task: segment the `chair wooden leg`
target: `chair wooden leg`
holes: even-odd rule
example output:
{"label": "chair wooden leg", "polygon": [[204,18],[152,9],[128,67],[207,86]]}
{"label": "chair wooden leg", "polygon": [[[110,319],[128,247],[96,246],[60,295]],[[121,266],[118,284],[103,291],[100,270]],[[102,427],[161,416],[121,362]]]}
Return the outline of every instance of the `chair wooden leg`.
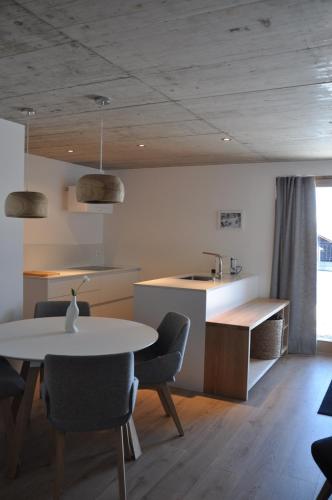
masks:
{"label": "chair wooden leg", "polygon": [[159,387],[162,392],[164,397],[167,402],[167,405],[178,431],[180,436],[184,436],[184,432],[179,418],[176,409],[168,386],[166,382],[165,384],[160,384]]}
{"label": "chair wooden leg", "polygon": [[[12,409],[14,421],[16,421],[17,416],[20,406],[22,400],[22,396],[21,394],[17,396],[13,399],[12,405]],[[20,375],[26,382],[28,377],[30,364],[29,361],[23,361],[20,373]]]}
{"label": "chair wooden leg", "polygon": [[64,460],[65,438],[65,433],[57,430],[56,429],[54,434],[55,438],[55,476],[53,494],[53,500],[59,500],[60,498],[64,476]]}
{"label": "chair wooden leg", "polygon": [[326,480],[321,489],[316,499],[317,500],[327,500],[330,496],[332,493],[332,487],[328,480]]}
{"label": "chair wooden leg", "polygon": [[166,414],[166,416],[170,417],[171,415],[171,413],[167,403],[167,401],[162,390],[158,387],[157,386],[157,390],[159,397],[160,400],[164,410]]}
{"label": "chair wooden leg", "polygon": [[49,436],[47,453],[47,457],[46,464],[48,465],[52,465],[55,459],[55,453],[56,455],[55,448],[56,437],[55,434],[55,428],[51,425],[49,425],[48,432]]}
{"label": "chair wooden leg", "polygon": [[118,476],[119,492],[119,496],[120,500],[127,500],[126,489],[125,466],[124,459],[124,451],[123,434],[123,430],[122,426],[114,430],[116,431],[117,454],[117,460]]}
{"label": "chair wooden leg", "polygon": [[12,411],[10,398],[8,398],[0,400],[0,412],[3,416],[4,423],[5,427],[6,447],[6,453],[8,453],[11,447],[14,434],[14,429],[15,429]]}
{"label": "chair wooden leg", "polygon": [[8,456],[7,477],[12,479],[16,477],[20,456],[27,427],[31,412],[34,391],[39,371],[39,366],[29,366],[27,375],[25,388],[18,410],[15,425],[15,430]]}
{"label": "chair wooden leg", "polygon": [[133,451],[131,446],[130,437],[130,432],[128,428],[128,425],[127,424],[123,426],[123,434],[124,450],[125,460],[128,461],[132,460],[133,458]]}
{"label": "chair wooden leg", "polygon": [[142,452],[141,448],[135,425],[133,419],[132,415],[127,424],[127,429],[130,447],[131,455],[132,460],[136,460],[141,456]]}

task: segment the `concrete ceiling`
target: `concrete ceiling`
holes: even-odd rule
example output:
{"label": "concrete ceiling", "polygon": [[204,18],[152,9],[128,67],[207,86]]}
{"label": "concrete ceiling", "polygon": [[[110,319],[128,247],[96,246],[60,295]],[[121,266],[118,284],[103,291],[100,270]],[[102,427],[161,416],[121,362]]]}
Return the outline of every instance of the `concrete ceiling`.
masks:
{"label": "concrete ceiling", "polygon": [[[104,164],[106,168],[130,168],[332,158],[332,0],[93,0],[0,0],[0,117],[24,123],[19,107],[32,106],[38,114],[31,121],[30,153],[85,165],[98,166],[98,156],[100,112],[89,96],[100,95],[112,97],[111,104],[104,108],[105,132]],[[222,137],[231,137],[231,141],[223,142]]]}

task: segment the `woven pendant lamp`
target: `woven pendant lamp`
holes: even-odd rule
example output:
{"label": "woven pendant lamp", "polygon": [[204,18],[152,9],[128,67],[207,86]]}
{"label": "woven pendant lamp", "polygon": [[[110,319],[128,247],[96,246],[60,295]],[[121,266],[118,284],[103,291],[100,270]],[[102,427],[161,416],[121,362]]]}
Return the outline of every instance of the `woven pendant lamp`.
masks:
{"label": "woven pendant lamp", "polygon": [[[81,177],[76,184],[76,197],[78,202],[98,204],[117,203],[122,203],[124,200],[125,189],[122,180],[117,176],[106,174],[103,173],[103,117],[101,117],[100,138],[100,166],[98,174],[88,174]],[[106,97],[98,96],[94,98],[97,105],[102,107],[110,103],[110,99]]]}
{"label": "woven pendant lamp", "polygon": [[[7,197],[5,201],[5,214],[7,217],[20,218],[46,218],[48,210],[48,201],[46,196],[42,192],[28,191],[27,189],[24,191],[19,191],[11,192]],[[26,129],[26,163],[28,160],[29,138],[29,118],[35,115],[35,111],[31,108],[24,108],[21,110],[27,118]]]}
{"label": "woven pendant lamp", "polygon": [[24,191],[18,191],[16,192],[11,192],[7,197],[5,203],[5,214],[7,217],[24,218],[47,218],[47,213],[48,201],[46,196],[42,192]]}

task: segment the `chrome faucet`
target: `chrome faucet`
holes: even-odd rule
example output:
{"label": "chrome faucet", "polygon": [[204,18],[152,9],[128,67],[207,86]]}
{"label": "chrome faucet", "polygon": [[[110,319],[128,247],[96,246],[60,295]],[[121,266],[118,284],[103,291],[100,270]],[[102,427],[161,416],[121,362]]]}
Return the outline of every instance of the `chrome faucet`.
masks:
{"label": "chrome faucet", "polygon": [[215,256],[217,259],[218,257],[218,272],[216,272],[216,277],[217,279],[221,279],[222,277],[222,257],[220,254],[211,252],[204,251],[203,254]]}

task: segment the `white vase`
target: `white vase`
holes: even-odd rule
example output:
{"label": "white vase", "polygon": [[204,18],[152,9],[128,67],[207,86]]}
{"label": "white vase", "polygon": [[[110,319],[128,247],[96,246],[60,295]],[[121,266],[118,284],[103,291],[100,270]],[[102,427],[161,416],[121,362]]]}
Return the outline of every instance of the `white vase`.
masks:
{"label": "white vase", "polygon": [[73,333],[78,332],[77,319],[78,321],[79,313],[79,309],[77,305],[77,297],[73,296],[71,301],[68,307],[66,312],[65,327],[65,331],[69,333]]}

